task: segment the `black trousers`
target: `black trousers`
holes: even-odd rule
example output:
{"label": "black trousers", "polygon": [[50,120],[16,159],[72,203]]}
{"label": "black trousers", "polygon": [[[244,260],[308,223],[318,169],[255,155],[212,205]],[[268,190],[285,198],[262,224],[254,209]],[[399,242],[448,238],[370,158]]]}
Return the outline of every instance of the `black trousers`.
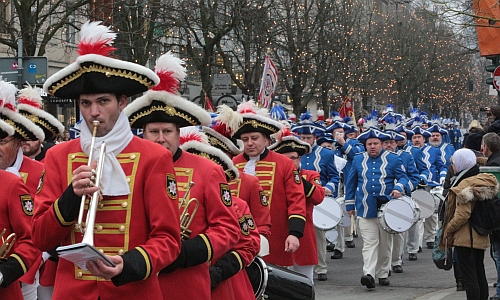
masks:
{"label": "black trousers", "polygon": [[469,247],[455,247],[464,283],[465,290],[467,296],[467,300],[488,300],[488,284],[485,273],[484,264],[484,256],[485,250],[477,249],[473,249]]}

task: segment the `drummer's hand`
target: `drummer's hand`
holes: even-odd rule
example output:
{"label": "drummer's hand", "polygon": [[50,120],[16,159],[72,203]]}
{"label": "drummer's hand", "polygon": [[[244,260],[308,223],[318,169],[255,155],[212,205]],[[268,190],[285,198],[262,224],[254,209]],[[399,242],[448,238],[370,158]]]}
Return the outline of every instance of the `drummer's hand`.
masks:
{"label": "drummer's hand", "polygon": [[325,193],[325,195],[328,196],[332,196],[332,192],[329,188],[325,186],[324,188],[323,186]]}
{"label": "drummer's hand", "polygon": [[104,264],[102,260],[98,259],[97,262],[87,261],[86,266],[88,270],[92,273],[92,275],[106,279],[110,279],[118,275],[122,272],[123,268],[123,258],[118,255],[114,256],[105,256],[110,260],[117,265],[114,267],[110,267]]}
{"label": "drummer's hand", "polygon": [[98,190],[98,187],[90,186],[92,174],[92,170],[95,170],[97,167],[97,159],[91,162],[91,166],[83,165],[74,170],[72,174],[72,184],[73,190],[76,195],[80,197],[85,194],[91,194]]}
{"label": "drummer's hand", "polygon": [[285,252],[292,252],[292,253],[298,250],[300,244],[299,243],[299,239],[296,237],[292,235],[289,235],[286,240],[285,243]]}
{"label": "drummer's hand", "polygon": [[355,210],[349,210],[347,211],[350,217],[353,216],[355,216]]}
{"label": "drummer's hand", "polygon": [[403,196],[402,193],[397,190],[393,190],[390,195],[393,198],[401,198]]}

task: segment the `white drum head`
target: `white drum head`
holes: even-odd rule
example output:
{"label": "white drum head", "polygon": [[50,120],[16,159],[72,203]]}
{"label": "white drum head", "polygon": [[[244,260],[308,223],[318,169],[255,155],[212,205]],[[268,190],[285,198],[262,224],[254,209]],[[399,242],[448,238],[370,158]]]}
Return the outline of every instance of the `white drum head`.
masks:
{"label": "white drum head", "polygon": [[338,236],[338,232],[337,229],[331,229],[333,230],[326,231],[325,234],[325,238],[326,238],[328,242],[333,243],[337,240]]}
{"label": "white drum head", "polygon": [[347,227],[351,226],[351,218],[347,212],[345,202],[345,197],[341,196],[343,197],[340,197],[336,198],[336,200],[339,204],[341,206],[342,210],[343,213],[338,226]]}
{"label": "white drum head", "polygon": [[314,207],[313,214],[313,222],[315,227],[321,230],[330,230],[334,228],[339,223],[342,216],[342,209],[340,205],[334,198],[330,197],[325,197],[322,203]]}
{"label": "white drum head", "polygon": [[388,202],[381,208],[382,212],[382,216],[387,226],[391,230],[396,233],[400,233],[408,230],[413,224],[413,211],[410,205],[406,201],[395,199]]}
{"label": "white drum head", "polygon": [[435,205],[435,200],[434,196],[430,193],[424,190],[417,190],[412,193],[412,199],[419,205],[420,211],[420,217],[423,219],[430,217],[435,212],[437,208]]}

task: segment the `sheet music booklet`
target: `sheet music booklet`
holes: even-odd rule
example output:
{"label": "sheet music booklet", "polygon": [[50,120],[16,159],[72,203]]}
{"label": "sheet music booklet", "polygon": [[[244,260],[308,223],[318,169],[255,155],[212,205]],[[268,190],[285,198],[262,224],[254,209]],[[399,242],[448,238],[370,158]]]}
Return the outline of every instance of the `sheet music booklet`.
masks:
{"label": "sheet music booklet", "polygon": [[79,243],[70,245],[58,247],[56,251],[60,257],[72,262],[77,265],[83,270],[87,270],[86,266],[86,262],[90,260],[95,262],[99,259],[102,260],[105,265],[111,267],[117,266],[102,253],[94,247],[86,243]]}

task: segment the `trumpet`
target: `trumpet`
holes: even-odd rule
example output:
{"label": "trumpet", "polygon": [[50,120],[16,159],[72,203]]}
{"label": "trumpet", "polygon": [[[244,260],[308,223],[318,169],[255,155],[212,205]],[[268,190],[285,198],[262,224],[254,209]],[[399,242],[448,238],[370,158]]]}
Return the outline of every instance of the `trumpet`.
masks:
{"label": "trumpet", "polygon": [[8,258],[6,258],[8,254],[13,246],[16,239],[16,235],[15,233],[11,233],[6,239],[4,239],[4,235],[5,235],[7,229],[5,227],[0,234],[0,237],[2,241],[2,243],[0,246],[0,262],[4,262]]}
{"label": "trumpet", "polygon": [[[181,207],[184,206],[184,208],[180,216],[180,232],[182,240],[187,240],[192,232],[189,227],[197,211],[199,206],[199,201],[195,198],[191,198],[186,204],[187,197],[189,193],[191,188],[195,183],[191,181],[187,190],[179,205],[179,208],[183,208]],[[188,209],[194,205],[191,215]]]}
{"label": "trumpet", "polygon": [[[77,225],[84,237],[82,243],[86,243],[93,246],[93,230],[95,222],[95,217],[98,203],[101,198],[101,190],[99,189],[90,196],[88,195],[83,195],[81,202]],[[99,152],[98,165],[96,169],[92,171],[93,175],[91,178],[91,186],[95,186],[100,187],[105,157],[105,153],[106,147],[105,142],[102,142]],[[89,154],[88,167],[91,164],[95,142],[97,128],[99,125],[99,121],[93,121],[93,127],[94,125],[91,146],[91,150]],[[89,196],[88,210],[85,222],[83,222],[85,203]]]}

